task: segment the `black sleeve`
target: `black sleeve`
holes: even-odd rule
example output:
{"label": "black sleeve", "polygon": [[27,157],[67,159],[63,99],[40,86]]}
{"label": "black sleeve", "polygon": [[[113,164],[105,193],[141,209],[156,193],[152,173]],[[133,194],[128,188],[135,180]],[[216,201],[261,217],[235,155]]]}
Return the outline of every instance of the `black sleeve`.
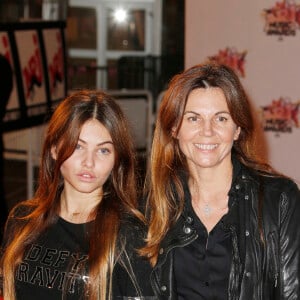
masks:
{"label": "black sleeve", "polygon": [[285,189],[281,194],[280,226],[279,249],[279,259],[280,265],[278,286],[280,289],[280,299],[299,299],[300,295],[300,232],[299,228],[300,208],[300,192],[296,184],[286,185]]}
{"label": "black sleeve", "polygon": [[150,282],[150,275],[152,268],[149,262],[146,258],[139,255],[137,251],[144,243],[144,238],[146,234],[146,228],[137,221],[135,224],[129,223],[122,224],[123,228],[121,229],[119,246],[121,255],[114,269],[113,276],[113,299],[126,299],[126,297],[144,297],[140,299],[151,299],[154,295]]}

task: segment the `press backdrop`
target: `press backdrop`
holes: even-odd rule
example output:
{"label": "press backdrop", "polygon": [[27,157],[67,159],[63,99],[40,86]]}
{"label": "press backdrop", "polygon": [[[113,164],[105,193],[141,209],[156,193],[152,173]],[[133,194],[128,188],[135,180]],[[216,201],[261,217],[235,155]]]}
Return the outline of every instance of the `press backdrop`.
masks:
{"label": "press backdrop", "polygon": [[252,102],[254,111],[258,121],[259,142],[257,144],[260,149],[261,155],[267,157],[270,163],[279,171],[293,178],[300,184],[300,45],[300,1],[232,0],[186,0],[185,32],[185,69],[210,58],[227,64],[234,68],[240,77]]}

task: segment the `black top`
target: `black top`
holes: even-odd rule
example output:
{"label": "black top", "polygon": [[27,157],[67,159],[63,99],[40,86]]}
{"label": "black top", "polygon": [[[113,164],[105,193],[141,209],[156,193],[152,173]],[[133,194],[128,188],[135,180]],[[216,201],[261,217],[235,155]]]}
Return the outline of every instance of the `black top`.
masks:
{"label": "black top", "polygon": [[27,250],[23,260],[17,269],[16,276],[16,289],[17,299],[41,299],[45,300],[62,299],[62,292],[64,286],[67,291],[65,299],[83,299],[84,291],[84,282],[88,280],[87,274],[88,244],[86,239],[87,233],[87,224],[76,224],[70,223],[59,217],[58,222],[49,228]]}
{"label": "black top", "polygon": [[[94,221],[83,224],[76,224],[70,223],[63,219],[58,217],[55,223],[49,227],[26,249],[21,263],[17,266],[16,271],[15,283],[16,291],[16,299],[29,300],[40,299],[45,300],[49,299],[53,300],[57,299],[74,300],[87,299],[84,294],[85,283],[89,283],[88,270],[88,262],[89,240],[90,233],[94,224]],[[144,245],[144,239],[147,233],[146,226],[134,217],[130,215],[124,214],[120,225],[116,253],[116,264],[114,268],[112,282],[112,292],[114,300],[134,298],[143,295],[152,300],[153,292],[149,280],[151,269],[148,259],[139,256],[136,250]],[[0,256],[14,234],[14,227],[24,226],[25,221],[18,218],[29,214],[31,208],[27,208],[21,203],[19,207],[14,211],[9,219],[4,241],[0,249]],[[0,296],[3,286],[3,279],[0,275]],[[62,299],[64,287],[66,291]]]}
{"label": "black top", "polygon": [[[174,253],[174,275],[176,282],[176,287],[179,300],[185,299],[192,300],[200,299],[211,300],[219,300],[228,299],[228,286],[232,257],[232,239],[229,227],[238,223],[238,203],[232,195],[229,195],[229,210],[227,214],[223,216],[213,229],[208,233],[205,227],[196,214],[191,204],[191,196],[188,190],[186,193],[185,218],[189,217],[193,220],[191,224],[198,234],[198,238],[191,243],[184,247],[175,248]],[[234,177],[236,177],[238,169]]]}

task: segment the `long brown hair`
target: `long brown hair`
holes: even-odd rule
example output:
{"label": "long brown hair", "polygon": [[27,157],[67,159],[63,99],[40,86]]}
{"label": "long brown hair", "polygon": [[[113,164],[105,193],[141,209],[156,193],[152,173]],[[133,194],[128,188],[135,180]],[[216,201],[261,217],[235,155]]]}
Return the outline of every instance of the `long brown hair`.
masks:
{"label": "long brown hair", "polygon": [[[137,205],[134,146],[129,131],[129,127],[123,113],[115,101],[108,95],[100,91],[93,91],[83,90],[75,93],[66,98],[56,109],[50,120],[44,143],[40,168],[38,186],[34,198],[19,204],[28,208],[29,213],[21,218],[23,222],[14,222],[14,228],[8,239],[1,266],[4,277],[4,299],[14,299],[14,276],[17,265],[21,262],[26,247],[36,239],[47,228],[56,221],[60,203],[60,195],[63,189],[64,182],[60,170],[62,164],[73,152],[77,144],[82,125],[89,119],[97,119],[110,132],[115,150],[115,162],[112,172],[103,188],[104,196],[94,211],[95,219],[93,223],[92,233],[89,237],[89,273],[90,281],[87,290],[90,299],[106,299],[111,297],[111,277],[115,259],[118,254],[116,248],[118,235],[122,214],[131,214],[142,220],[142,216],[137,209]],[[52,159],[51,148],[59,145],[56,160]],[[13,219],[17,206],[11,213],[8,220]]]}
{"label": "long brown hair", "polygon": [[154,135],[150,163],[150,168],[147,180],[148,205],[147,210],[150,221],[147,240],[147,244],[141,251],[142,254],[148,256],[153,266],[157,259],[160,243],[171,225],[177,220],[181,213],[184,205],[183,187],[179,176],[180,170],[188,171],[186,160],[183,154],[180,150],[177,141],[174,137],[180,128],[187,100],[190,93],[194,90],[200,88],[217,87],[221,89],[225,96],[230,113],[236,125],[241,128],[239,138],[234,144],[232,151],[241,162],[250,167],[261,172],[273,172],[272,168],[268,164],[259,161],[254,150],[254,122],[248,98],[243,88],[237,75],[227,66],[209,62],[204,64],[194,66],[179,74],[173,77],[165,93],[159,108]]}

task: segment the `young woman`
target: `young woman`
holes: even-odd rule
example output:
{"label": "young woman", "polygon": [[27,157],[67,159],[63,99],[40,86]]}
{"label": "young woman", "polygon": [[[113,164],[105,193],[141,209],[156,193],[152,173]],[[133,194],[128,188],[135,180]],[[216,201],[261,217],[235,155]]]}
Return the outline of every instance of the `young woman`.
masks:
{"label": "young woman", "polygon": [[223,299],[264,300],[278,299],[282,300],[300,299],[300,232],[299,228],[300,208],[300,193],[296,184],[291,180],[278,174],[268,165],[260,162],[254,150],[254,125],[247,96],[236,74],[226,66],[210,63],[195,66],[174,77],[162,101],[158,115],[152,148],[148,211],[150,222],[147,241],[147,246],[141,251],[149,257],[154,269],[151,276],[151,283],[158,299],[218,300]]}
{"label": "young woman", "polygon": [[127,123],[121,110],[114,100],[107,94],[97,91],[81,91],[73,94],[64,100],[56,109],[50,121],[44,143],[37,190],[34,198],[18,204],[10,213],[6,227],[4,242],[2,247],[1,274],[3,278],[3,294],[5,299],[44,299],[126,299],[131,296],[140,296],[149,291],[150,287],[146,284],[150,266],[145,259],[138,258],[134,249],[142,246],[143,236],[143,218],[137,209],[134,149]]}

